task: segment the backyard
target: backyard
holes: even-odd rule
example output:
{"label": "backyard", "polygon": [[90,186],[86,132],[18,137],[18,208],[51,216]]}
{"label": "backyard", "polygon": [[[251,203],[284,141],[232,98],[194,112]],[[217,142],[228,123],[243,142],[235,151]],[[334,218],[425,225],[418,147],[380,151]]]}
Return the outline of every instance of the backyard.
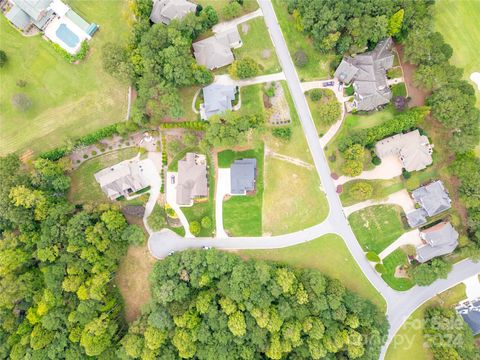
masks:
{"label": "backyard", "polygon": [[268,250],[246,250],[238,252],[247,257],[276,261],[297,267],[308,268],[314,268],[333,278],[340,280],[347,288],[368,299],[378,306],[383,310],[386,310],[386,304],[383,298],[375,289],[364,275],[342,240],[339,236],[332,234],[328,234],[306,243],[285,248]]}
{"label": "backyard", "polygon": [[[77,13],[89,21],[101,25],[99,30],[90,41],[90,51],[87,57],[82,63],[75,65],[69,63],[56,53],[51,44],[39,35],[34,37],[24,37],[11,26],[4,16],[0,16],[0,28],[2,48],[6,51],[9,59],[6,66],[0,70],[2,91],[0,99],[0,155],[15,151],[31,151],[36,154],[62,144],[68,139],[89,133],[94,130],[125,119],[127,104],[127,86],[121,84],[103,71],[101,60],[102,46],[107,42],[124,40],[129,32],[129,27],[124,24],[128,19],[128,1],[110,1],[77,0],[68,2]],[[21,112],[12,107],[11,98],[15,93],[24,93],[31,99],[32,105],[27,111]],[[18,86],[19,80],[27,82],[24,87]]]}

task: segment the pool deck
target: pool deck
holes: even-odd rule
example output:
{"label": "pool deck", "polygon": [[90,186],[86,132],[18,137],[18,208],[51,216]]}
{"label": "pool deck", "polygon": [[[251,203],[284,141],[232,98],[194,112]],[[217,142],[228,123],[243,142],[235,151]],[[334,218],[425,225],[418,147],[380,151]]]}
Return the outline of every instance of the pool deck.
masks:
{"label": "pool deck", "polygon": [[[45,36],[53,42],[59,45],[69,53],[73,54],[77,53],[81,46],[81,43],[85,40],[90,40],[91,38],[84,30],[79,27],[72,21],[68,17],[64,16],[60,17],[56,16],[48,25],[44,32]],[[79,40],[77,44],[73,47],[70,46],[57,36],[57,29],[63,24],[73,33],[77,36]]]}

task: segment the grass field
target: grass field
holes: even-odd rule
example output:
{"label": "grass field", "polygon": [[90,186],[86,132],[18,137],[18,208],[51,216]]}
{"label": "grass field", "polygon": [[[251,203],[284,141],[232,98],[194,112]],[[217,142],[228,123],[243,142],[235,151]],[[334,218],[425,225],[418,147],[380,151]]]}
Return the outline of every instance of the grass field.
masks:
{"label": "grass field", "polygon": [[414,284],[410,279],[406,278],[399,278],[395,277],[395,271],[398,266],[408,266],[408,260],[407,256],[401,249],[397,249],[385,258],[383,261],[386,271],[382,276],[385,282],[391,287],[396,290],[403,291],[410,289]]}
{"label": "grass field", "polygon": [[107,198],[102,191],[99,185],[94,178],[94,174],[100,170],[109,166],[116,164],[121,161],[132,158],[138,153],[137,148],[128,148],[116,151],[115,151],[87,160],[77,169],[71,173],[71,187],[69,195],[69,199],[73,202],[78,204],[89,203],[95,203],[108,202]]}
{"label": "grass field", "polygon": [[255,60],[260,66],[260,74],[269,74],[281,71],[279,63],[265,23],[263,17],[257,17],[245,23],[242,23],[237,27],[242,39],[242,46],[234,51],[235,58],[238,60],[249,57]]}
{"label": "grass field", "polygon": [[339,279],[346,287],[358,294],[368,299],[378,306],[383,310],[386,310],[386,304],[383,298],[375,289],[364,275],[340,237],[332,234],[329,234],[303,244],[281,249],[265,250],[249,250],[238,252],[242,255],[258,259],[263,259],[277,261],[288,264],[292,266],[306,268],[314,268],[333,278]]}
{"label": "grass field", "polygon": [[233,196],[223,203],[223,218],[225,231],[232,236],[260,236],[262,233],[262,214],[263,192],[263,173],[264,151],[264,146],[261,142],[253,151],[239,152],[235,152],[235,158],[240,158],[255,157],[257,161],[256,191],[254,195],[244,196]]}
{"label": "grass field", "polygon": [[[474,85],[469,79],[471,72],[480,72],[480,63],[478,57],[480,53],[480,23],[479,19],[480,9],[480,1],[476,0],[438,0],[435,5],[434,10],[435,29],[444,35],[445,40],[453,49],[453,55],[450,61],[455,65],[464,69],[464,78],[469,81]],[[476,85],[477,95],[477,106],[480,107],[480,90]]]}
{"label": "grass field", "polygon": [[371,206],[351,214],[348,219],[354,233],[364,251],[373,251],[379,254],[399,237],[405,230],[401,218],[402,209],[395,205],[379,205],[377,206]]}
{"label": "grass field", "polygon": [[285,0],[273,0],[272,2],[278,21],[280,25],[292,58],[299,49],[307,54],[308,62],[304,67],[300,67],[296,66],[297,71],[301,81],[324,79],[330,78],[330,63],[333,58],[333,55],[325,55],[315,50],[312,41],[295,27],[295,19],[287,12],[287,5]]}
{"label": "grass field", "polygon": [[[36,153],[47,150],[64,143],[67,138],[81,136],[112,123],[122,121],[126,116],[127,88],[104,72],[101,63],[101,47],[107,42],[124,40],[129,33],[127,0],[115,1],[74,0],[68,2],[74,10],[90,22],[99,24],[100,28],[91,41],[89,55],[81,64],[75,65],[69,63],[56,53],[50,43],[39,36],[25,38],[11,26],[4,16],[0,16],[1,47],[7,52],[8,64],[0,70],[0,155],[16,151],[32,150]],[[13,108],[10,98],[16,93],[24,93],[32,100],[32,107],[23,113]],[[23,88],[16,86],[17,80],[25,80],[28,84]]]}
{"label": "grass field", "polygon": [[353,180],[343,184],[343,190],[340,196],[341,201],[344,206],[349,206],[361,201],[352,198],[349,192],[350,188],[355,184],[360,182],[363,183],[367,183],[372,186],[373,190],[371,198],[378,200],[383,199],[387,197],[391,194],[399,191],[404,188],[404,184],[399,176],[392,179],[382,180]]}
{"label": "grass field", "polygon": [[450,307],[462,300],[466,298],[465,285],[462,283],[436,296],[413,312],[396,334],[387,350],[385,360],[402,360],[406,359],[425,360],[431,360],[432,356],[431,352],[424,345],[425,340],[423,335],[424,315],[426,308],[430,306],[435,306]]}

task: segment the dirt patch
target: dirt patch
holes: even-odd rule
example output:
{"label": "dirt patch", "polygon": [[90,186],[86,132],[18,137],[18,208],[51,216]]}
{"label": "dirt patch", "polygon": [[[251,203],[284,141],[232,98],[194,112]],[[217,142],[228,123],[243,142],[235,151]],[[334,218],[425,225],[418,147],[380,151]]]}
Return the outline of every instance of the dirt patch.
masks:
{"label": "dirt patch", "polygon": [[150,254],[146,245],[144,246],[130,246],[126,255],[121,261],[117,272],[115,281],[118,286],[124,300],[125,306],[125,318],[129,323],[135,320],[140,314],[141,307],[150,300],[150,290],[148,277],[156,260]]}
{"label": "dirt patch", "polygon": [[269,59],[271,56],[271,51],[269,49],[265,49],[262,51],[261,58],[264,59]]}
{"label": "dirt patch", "polygon": [[411,99],[409,103],[409,107],[422,106],[425,104],[425,100],[432,92],[415,87],[413,81],[413,76],[417,67],[417,66],[403,61],[404,48],[403,45],[396,44],[396,49],[399,55],[399,56],[403,70],[404,78],[408,93],[408,95]]}
{"label": "dirt patch", "polygon": [[407,270],[407,269],[402,266],[397,266],[396,270],[395,268],[395,272],[394,276],[397,278],[409,278],[409,276]]}

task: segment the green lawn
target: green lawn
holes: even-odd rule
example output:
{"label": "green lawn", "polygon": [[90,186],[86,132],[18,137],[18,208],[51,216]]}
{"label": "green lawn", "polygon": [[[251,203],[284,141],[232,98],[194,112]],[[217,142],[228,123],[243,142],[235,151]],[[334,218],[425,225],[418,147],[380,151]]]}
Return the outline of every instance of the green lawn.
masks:
{"label": "green lawn", "polygon": [[[81,136],[112,123],[124,120],[126,114],[127,94],[127,87],[114,79],[103,71],[101,61],[101,48],[106,42],[125,40],[130,30],[127,24],[128,12],[127,0],[115,1],[76,0],[68,2],[72,8],[88,21],[97,23],[101,27],[90,42],[91,49],[87,58],[79,65],[70,64],[55,52],[51,44],[39,35],[34,37],[24,37],[11,26],[4,16],[0,16],[1,48],[6,51],[9,61],[0,72],[0,155],[16,151],[23,151],[29,149],[37,153],[53,148],[64,143],[68,138]],[[33,106],[23,114],[12,107],[11,97],[16,93],[25,93],[31,99]],[[16,86],[17,80],[25,80],[28,84],[23,88]]]}
{"label": "green lawn", "polygon": [[261,69],[260,74],[269,74],[281,71],[279,63],[265,23],[263,17],[257,17],[245,23],[243,23],[238,26],[238,30],[241,36],[243,45],[239,48],[234,50],[234,55],[237,60],[249,57],[255,60],[259,64]]}
{"label": "green lawn", "polygon": [[[222,13],[222,10],[227,3],[227,0],[194,0],[193,3],[201,4],[204,8],[208,5],[212,6],[216,11],[218,15],[220,22],[225,20]],[[256,0],[243,0],[242,12],[239,16],[255,11],[259,6]]]}
{"label": "green lawn", "polygon": [[332,90],[328,89],[315,89],[321,91],[323,95],[321,99],[317,101],[313,101],[309,95],[310,95],[313,90],[311,90],[305,93],[306,97],[317,132],[321,136],[338,120],[340,119],[341,111],[340,105],[337,100]]}
{"label": "green lawn", "polygon": [[69,195],[69,199],[73,202],[78,204],[89,203],[100,203],[109,201],[102,191],[99,185],[94,178],[94,174],[100,170],[118,163],[119,162],[132,158],[137,154],[138,150],[137,148],[129,148],[115,151],[87,160],[77,169],[71,173],[71,187]]}
{"label": "green lawn", "polygon": [[340,236],[329,234],[316,239],[302,244],[280,249],[264,250],[250,250],[240,251],[240,254],[257,259],[263,259],[277,261],[288,264],[292,266],[306,268],[314,268],[333,278],[339,279],[347,288],[368,299],[378,306],[383,310],[386,310],[386,304],[383,298],[375,289],[364,275],[341,238]]}
{"label": "green lawn", "polygon": [[263,191],[263,173],[264,151],[264,146],[261,142],[253,151],[235,152],[235,158],[240,158],[255,157],[257,161],[256,193],[254,195],[242,196],[233,196],[228,200],[223,203],[223,218],[225,231],[232,236],[260,236],[262,233],[262,213]]}
{"label": "green lawn", "polygon": [[478,57],[480,53],[480,23],[479,19],[480,9],[480,1],[476,0],[437,0],[434,9],[435,28],[444,36],[445,40],[453,49],[453,55],[450,61],[455,65],[464,69],[464,78],[472,83],[477,91],[477,106],[480,106],[480,90],[469,78],[472,72],[480,72],[480,63]]}
{"label": "green lawn", "polygon": [[372,187],[373,190],[371,198],[378,200],[383,199],[387,197],[391,194],[399,191],[404,188],[404,184],[402,181],[401,177],[394,177],[396,178],[385,180],[353,180],[343,184],[343,190],[340,196],[343,206],[350,206],[361,201],[352,198],[349,192],[350,188],[355,184],[360,182],[365,183],[369,183]]}
{"label": "green lawn", "polygon": [[330,63],[333,59],[333,55],[326,55],[321,53],[314,49],[312,41],[306,36],[295,28],[295,19],[287,12],[287,4],[285,0],[273,0],[272,2],[279,23],[286,41],[290,53],[292,57],[299,50],[303,51],[307,55],[308,61],[304,67],[296,67],[299,76],[302,81],[330,78]]}
{"label": "green lawn", "polygon": [[241,115],[249,115],[258,114],[260,110],[264,113],[263,96],[263,84],[257,84],[255,85],[251,85],[244,87],[240,87],[241,106],[238,112]]}
{"label": "green lawn", "polygon": [[399,278],[395,277],[395,271],[398,266],[408,266],[408,260],[407,256],[401,249],[397,249],[389,255],[382,261],[384,265],[386,270],[382,277],[387,284],[394,289],[400,291],[404,291],[410,289],[414,284],[411,279],[405,278]]}
{"label": "green lawn", "polygon": [[364,251],[373,251],[379,254],[405,232],[401,217],[402,210],[399,206],[393,205],[378,205],[371,206],[355,212],[350,215],[348,219],[354,233]]}
{"label": "green lawn", "polygon": [[432,360],[432,353],[424,345],[423,326],[424,314],[427,307],[434,306],[450,307],[456,304],[460,301],[466,298],[465,285],[461,283],[454,287],[436,296],[413,312],[396,334],[387,350],[386,356],[386,360],[402,360],[406,359],[425,360]]}
{"label": "green lawn", "polygon": [[193,86],[189,87],[184,87],[179,90],[184,115],[183,113],[182,121],[195,121],[200,119],[200,115],[195,113],[192,109],[192,104],[194,96],[201,87],[199,86]]}

